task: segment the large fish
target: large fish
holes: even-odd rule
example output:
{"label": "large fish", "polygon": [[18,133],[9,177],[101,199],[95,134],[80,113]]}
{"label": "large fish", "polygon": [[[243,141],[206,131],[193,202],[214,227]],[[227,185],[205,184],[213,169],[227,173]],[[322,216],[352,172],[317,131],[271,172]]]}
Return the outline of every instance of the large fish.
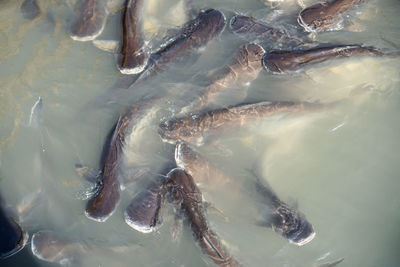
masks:
{"label": "large fish", "polygon": [[151,112],[148,112],[153,103],[152,99],[139,101],[119,117],[118,121],[108,137],[103,149],[102,164],[102,178],[98,184],[98,192],[91,198],[87,204],[85,213],[87,217],[93,220],[101,222],[105,221],[111,216],[118,204],[120,199],[120,182],[117,175],[120,175],[123,152],[126,136],[134,134],[141,127],[140,123],[144,117],[145,117]]}
{"label": "large fish", "polygon": [[28,239],[28,234],[23,231],[18,223],[11,217],[6,213],[2,206],[0,206],[0,260],[11,256],[23,249]]}
{"label": "large fish", "polygon": [[119,55],[118,56],[118,67],[121,73],[126,74],[137,74],[143,71],[147,64],[148,58],[148,54],[146,50],[143,34],[143,6],[144,0],[126,0],[122,16],[122,43]]}
{"label": "large fish", "polygon": [[325,61],[329,59],[338,58],[344,58],[354,56],[382,56],[386,54],[375,47],[356,45],[335,45],[337,46],[318,47],[306,50],[299,50],[287,51],[279,50],[266,53],[263,58],[263,64],[265,69],[275,73],[284,73],[290,71],[295,71],[300,69],[305,66]]}
{"label": "large fish", "polygon": [[71,25],[70,31],[70,35],[73,40],[80,41],[90,41],[96,39],[102,32],[105,26],[108,14],[108,11],[105,5],[104,0],[81,0],[78,4],[76,17],[74,19]]}
{"label": "large fish", "polygon": [[211,230],[205,217],[202,199],[202,195],[200,191],[197,187],[192,177],[182,169],[177,168],[172,170],[168,174],[169,181],[168,179],[167,185],[169,193],[169,197],[178,207],[180,212],[183,214],[191,228],[194,238],[206,255],[219,266],[227,266],[232,267],[237,266],[241,266],[228,252],[223,246],[219,240],[218,236]]}
{"label": "large fish", "polygon": [[316,32],[328,30],[332,29],[336,25],[340,24],[342,20],[342,14],[357,4],[362,2],[365,0],[333,0],[326,2],[320,2],[304,9],[300,13],[297,20],[300,25],[308,32]]}
{"label": "large fish", "polygon": [[295,47],[300,45],[309,40],[297,36],[293,33],[281,28],[275,28],[263,22],[251,17],[242,15],[235,15],[230,21],[230,27],[233,32],[243,38],[250,41],[259,41],[264,45],[273,48],[282,48]]}
{"label": "large fish", "polygon": [[209,9],[202,12],[201,11],[198,17],[188,22],[183,28],[178,36],[162,46],[160,50],[154,53],[150,56],[149,63],[146,69],[140,75],[138,79],[134,83],[145,80],[162,71],[168,68],[169,64],[177,61],[189,55],[194,49],[198,49],[206,45],[211,40],[220,34],[224,29],[226,22],[224,14],[217,10]]}
{"label": "large fish", "polygon": [[261,59],[266,51],[259,45],[250,43],[241,46],[236,53],[229,64],[213,72],[205,78],[208,82],[208,85],[203,89],[202,89],[198,99],[182,109],[182,113],[194,112],[202,109],[215,100],[219,93],[223,91],[228,90],[235,85],[247,85],[257,77],[262,68],[262,63]]}
{"label": "large fish", "polygon": [[221,132],[231,129],[233,127],[238,127],[250,121],[267,117],[280,113],[287,112],[298,112],[319,110],[325,106],[319,104],[303,102],[257,102],[259,103],[247,104],[241,104],[236,106],[209,111],[179,118],[174,118],[161,123],[159,127],[159,134],[164,141],[174,143],[179,140],[193,144],[201,144],[205,136],[210,133]]}
{"label": "large fish", "polygon": [[315,233],[310,222],[308,222],[304,214],[292,208],[282,201],[279,198],[268,185],[264,185],[257,176],[256,186],[256,190],[261,198],[262,199],[262,203],[266,205],[268,210],[270,211],[266,218],[267,222],[266,225],[271,227],[274,231],[282,236],[290,242],[299,246],[305,245],[315,237]]}

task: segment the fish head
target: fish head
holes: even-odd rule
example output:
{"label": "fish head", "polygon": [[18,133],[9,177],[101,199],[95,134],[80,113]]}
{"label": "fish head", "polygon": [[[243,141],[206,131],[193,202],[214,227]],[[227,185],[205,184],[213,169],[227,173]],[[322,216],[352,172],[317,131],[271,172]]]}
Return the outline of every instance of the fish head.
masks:
{"label": "fish head", "polygon": [[69,255],[65,252],[68,251],[68,247],[70,246],[70,242],[63,239],[53,232],[51,231],[41,231],[36,233],[32,236],[31,245],[32,253],[38,258],[45,261],[54,262],[62,262],[69,261]]}
{"label": "fish head", "polygon": [[213,9],[207,9],[209,10],[202,11],[199,15],[193,22],[193,28],[190,28],[189,33],[188,32],[189,37],[193,42],[199,46],[205,45],[209,41],[220,34],[224,29],[226,24],[226,20],[225,15],[221,12],[217,10]]}
{"label": "fish head", "polygon": [[194,181],[193,177],[181,168],[175,168],[170,171],[167,175],[169,179],[168,185],[169,189],[169,199],[176,203],[181,201],[188,200],[196,202],[201,202],[202,200],[201,194],[199,190]]}
{"label": "fish head", "polygon": [[308,32],[316,32],[324,30],[328,28],[338,21],[338,17],[333,14],[330,14],[330,9],[328,9],[326,3],[318,3],[302,10],[299,15],[297,20],[300,25]]}
{"label": "fish head", "polygon": [[255,23],[254,19],[251,17],[240,15],[235,15],[230,21],[230,27],[233,32],[239,34],[243,34],[249,32],[252,27]]}
{"label": "fish head", "polygon": [[249,44],[242,45],[239,49],[239,51],[237,55],[236,60],[239,64],[243,70],[247,70],[249,72],[257,72],[257,73],[261,70],[262,66],[262,60],[263,56],[265,53],[265,51],[260,45],[252,43],[247,43]]}
{"label": "fish head", "polygon": [[168,142],[175,143],[175,141],[179,140],[181,135],[182,129],[182,125],[183,125],[182,121],[181,121],[177,119],[171,119],[160,123],[158,131],[159,134],[163,140],[163,141]]}
{"label": "fish head", "polygon": [[315,236],[315,233],[311,224],[302,213],[292,209],[285,205],[281,205],[275,210],[271,220],[271,224],[274,231],[281,235],[292,243],[301,246],[306,244],[312,240]]}
{"label": "fish head", "polygon": [[4,259],[9,257],[17,253],[24,248],[26,244],[29,237],[11,217],[7,222],[4,222],[2,217],[1,221],[0,236],[1,234],[0,247],[0,259]]}

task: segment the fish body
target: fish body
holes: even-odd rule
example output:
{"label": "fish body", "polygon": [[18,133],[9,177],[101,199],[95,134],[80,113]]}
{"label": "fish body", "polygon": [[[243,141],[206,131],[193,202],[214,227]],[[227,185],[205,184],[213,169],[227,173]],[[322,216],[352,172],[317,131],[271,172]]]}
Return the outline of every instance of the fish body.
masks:
{"label": "fish body", "polygon": [[335,0],[331,1],[325,2],[320,2],[304,9],[300,13],[297,20],[300,25],[308,32],[318,32],[332,29],[332,27],[338,24],[342,21],[342,14],[350,9],[357,4],[365,1],[363,0]]}
{"label": "fish body", "polygon": [[282,236],[290,242],[299,246],[305,245],[315,237],[315,233],[311,224],[302,213],[290,207],[282,201],[279,198],[270,187],[265,185],[257,178],[256,186],[256,190],[263,203],[266,205],[271,212],[268,219],[273,230]]}
{"label": "fish body", "polygon": [[295,71],[307,65],[318,63],[334,58],[343,58],[362,55],[369,56],[384,56],[383,52],[376,48],[358,45],[335,45],[337,46],[318,47],[306,50],[280,51],[279,50],[266,53],[263,58],[263,64],[265,69],[275,73],[284,73],[290,71]]}
{"label": "fish body", "polygon": [[298,46],[309,40],[304,40],[290,33],[283,29],[273,27],[263,22],[252,17],[241,15],[235,15],[230,21],[230,27],[233,32],[237,35],[247,40],[254,41],[258,41],[264,44],[270,45],[272,43],[272,47],[276,46],[283,47],[293,47]]}
{"label": "fish body", "polygon": [[71,25],[70,31],[70,35],[73,40],[80,41],[90,41],[96,39],[102,32],[105,26],[108,15],[108,12],[105,5],[103,0],[81,0],[78,5],[76,17],[74,19]]}
{"label": "fish body", "polygon": [[304,102],[282,102],[261,102],[250,104],[241,104],[236,106],[209,111],[179,118],[175,118],[161,123],[159,127],[159,134],[164,141],[173,143],[177,141],[181,141],[193,144],[200,144],[205,135],[209,133],[219,132],[231,129],[233,127],[238,127],[243,125],[250,121],[267,117],[284,112],[298,112],[310,110],[320,109],[322,105]]}
{"label": "fish body", "polygon": [[142,17],[144,0],[126,0],[122,16],[122,43],[119,55],[118,56],[118,68],[122,74],[137,74],[143,71],[147,64],[148,58],[148,54],[145,48],[145,44],[142,30],[143,26]]}
{"label": "fish body", "polygon": [[145,80],[162,71],[168,68],[169,64],[179,60],[190,54],[194,49],[198,49],[206,45],[211,40],[220,34],[224,29],[226,22],[224,14],[217,10],[213,9],[209,9],[202,12],[201,11],[198,17],[188,22],[181,31],[178,37],[172,39],[160,48],[161,49],[150,56],[149,63],[147,67],[140,75],[136,82]]}
{"label": "fish body", "polygon": [[24,248],[28,240],[28,236],[22,229],[15,220],[6,214],[5,210],[0,206],[0,260],[11,256],[17,253]]}
{"label": "fish body", "polygon": [[186,113],[200,110],[215,100],[216,96],[223,91],[228,90],[233,86],[238,83],[242,85],[247,85],[257,77],[262,68],[262,64],[261,60],[265,52],[265,50],[259,45],[251,43],[241,46],[228,65],[217,70],[212,74],[205,78],[205,79],[209,80],[209,85],[203,89],[198,99],[182,109],[181,113]]}
{"label": "fish body", "polygon": [[204,213],[204,209],[202,201],[202,195],[200,191],[197,187],[192,176],[191,176],[182,169],[177,168],[169,171],[167,185],[170,199],[178,206],[180,212],[184,215],[191,229],[194,238],[205,254],[219,266],[227,266],[232,267],[237,266],[241,266],[228,252],[223,246],[219,240],[218,236],[210,229]]}
{"label": "fish body", "polygon": [[102,164],[102,178],[99,182],[98,186],[99,188],[98,193],[88,201],[85,213],[88,218],[96,221],[103,222],[111,216],[118,204],[120,199],[120,183],[118,179],[125,141],[126,136],[136,130],[137,123],[140,122],[142,117],[146,115],[145,111],[152,103],[151,99],[138,102],[130,108],[122,115],[119,118],[115,126],[109,135],[103,149]]}

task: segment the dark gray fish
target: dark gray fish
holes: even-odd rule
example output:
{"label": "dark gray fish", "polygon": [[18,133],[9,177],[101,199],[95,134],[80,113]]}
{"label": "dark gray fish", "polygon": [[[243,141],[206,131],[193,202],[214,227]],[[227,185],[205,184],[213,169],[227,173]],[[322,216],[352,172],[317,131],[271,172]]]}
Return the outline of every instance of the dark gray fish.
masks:
{"label": "dark gray fish", "polygon": [[174,38],[170,41],[161,47],[161,49],[150,56],[149,63],[146,69],[140,75],[138,79],[134,83],[145,80],[166,69],[167,69],[170,63],[178,61],[187,56],[195,49],[198,49],[204,46],[211,40],[220,34],[224,29],[226,22],[224,14],[217,10],[209,9],[202,12],[201,11],[198,17],[188,22],[182,29],[178,37]]}
{"label": "dark gray fish", "polygon": [[16,221],[6,214],[3,208],[0,205],[0,259],[4,259],[11,256],[15,254],[24,248],[28,239],[28,235],[23,231]]}
{"label": "dark gray fish", "polygon": [[143,34],[143,12],[144,0],[126,0],[122,16],[122,43],[120,52],[118,56],[118,68],[122,74],[137,74],[143,71],[147,64],[148,58],[148,54],[146,50]]}
{"label": "dark gray fish", "polygon": [[284,112],[300,112],[317,110],[321,110],[324,105],[304,102],[257,102],[259,103],[247,104],[241,104],[236,106],[209,111],[179,118],[174,118],[161,123],[159,127],[159,134],[164,141],[174,143],[179,140],[185,142],[193,144],[201,144],[203,140],[202,140],[208,133],[221,132],[231,129],[233,127],[239,127],[248,122],[267,117]]}
{"label": "dark gray fish", "polygon": [[203,78],[209,81],[209,83],[202,91],[198,99],[190,104],[190,105],[182,109],[182,113],[192,112],[203,109],[204,107],[213,102],[218,94],[225,90],[229,90],[234,84],[247,85],[257,77],[262,68],[262,63],[261,59],[266,51],[259,45],[250,43],[241,46],[228,65],[216,70],[210,76]]}
{"label": "dark gray fish", "polygon": [[258,41],[265,45],[271,46],[272,48],[293,47],[299,46],[305,42],[309,42],[309,40],[296,36],[295,33],[291,33],[286,30],[279,28],[275,28],[263,22],[251,17],[242,15],[235,15],[230,21],[230,27],[233,32],[243,38],[250,41]]}
{"label": "dark gray fish", "polygon": [[316,267],[333,267],[339,264],[344,261],[344,258],[340,258],[334,261],[320,264],[316,265]]}
{"label": "dark gray fish", "polygon": [[32,20],[39,16],[41,13],[41,11],[39,5],[37,4],[37,0],[26,0],[21,4],[20,9],[22,14],[25,19]]}
{"label": "dark gray fish", "polygon": [[106,23],[108,12],[102,0],[80,0],[80,3],[78,4],[77,13],[75,18],[72,23],[70,31],[71,31],[71,39],[78,41],[89,41],[93,40],[99,36],[102,32]]}
{"label": "dark gray fish", "polygon": [[177,168],[170,171],[168,175],[169,179],[167,183],[169,199],[177,205],[180,211],[185,217],[192,231],[194,238],[206,255],[219,266],[227,266],[232,267],[237,266],[241,266],[228,252],[219,240],[218,236],[210,229],[204,213],[204,209],[202,199],[202,195],[200,191],[197,187],[192,176],[191,176],[182,169]]}
{"label": "dark gray fish", "polygon": [[263,203],[267,206],[267,209],[272,211],[268,215],[266,226],[271,226],[274,231],[282,236],[290,242],[299,246],[305,245],[315,237],[315,233],[310,222],[308,222],[304,214],[290,207],[282,201],[279,198],[268,185],[263,184],[257,176],[256,186],[256,190],[261,198]]}
{"label": "dark gray fish", "polygon": [[51,231],[41,231],[33,234],[31,242],[31,249],[33,254],[39,259],[45,261],[59,264],[68,266],[77,261],[78,257],[84,253],[89,250],[89,247],[82,243],[77,242],[73,242],[62,237]]}
{"label": "dark gray fish", "polygon": [[129,226],[138,231],[144,233],[148,233],[152,232],[156,230],[160,223],[160,217],[161,209],[163,205],[165,198],[165,177],[159,177],[153,181],[142,191],[137,194],[126,209],[124,215],[125,221]]}
{"label": "dark gray fish", "polygon": [[332,27],[338,24],[342,21],[342,14],[357,4],[365,1],[363,0],[331,0],[333,1],[320,2],[304,9],[300,13],[297,20],[300,25],[308,32],[318,32],[332,29]]}
{"label": "dark gray fish", "polygon": [[338,58],[344,58],[354,56],[382,56],[386,54],[375,47],[356,45],[335,45],[337,46],[318,47],[306,50],[301,50],[285,51],[279,50],[266,53],[263,58],[263,64],[265,69],[275,73],[284,73],[290,71],[295,71],[300,69],[305,66],[325,61],[329,59]]}
{"label": "dark gray fish", "polygon": [[152,99],[137,102],[137,103],[127,110],[124,114],[120,116],[117,123],[109,135],[103,149],[102,163],[101,166],[103,166],[102,173],[102,178],[99,182],[98,187],[98,193],[87,203],[85,215],[89,218],[96,221],[103,222],[111,216],[118,204],[120,199],[120,183],[118,179],[118,176],[120,172],[120,166],[123,153],[123,148],[125,141],[125,137],[135,131],[138,122],[148,114],[144,111],[147,111],[149,106],[152,106]]}

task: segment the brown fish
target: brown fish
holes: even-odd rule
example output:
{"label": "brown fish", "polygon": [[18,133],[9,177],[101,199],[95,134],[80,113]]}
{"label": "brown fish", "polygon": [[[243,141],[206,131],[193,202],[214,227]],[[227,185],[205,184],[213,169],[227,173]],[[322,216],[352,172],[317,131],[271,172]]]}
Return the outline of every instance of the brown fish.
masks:
{"label": "brown fish", "polygon": [[182,113],[192,112],[198,110],[200,110],[215,100],[216,96],[224,90],[229,90],[234,85],[239,83],[241,85],[247,85],[257,77],[262,68],[262,63],[261,59],[266,51],[259,45],[250,43],[241,46],[238,50],[236,54],[228,65],[216,70],[212,74],[205,78],[209,83],[202,91],[198,99],[193,102],[188,106],[183,108]]}
{"label": "brown fish", "polygon": [[177,168],[170,171],[168,175],[169,179],[167,183],[170,198],[179,208],[179,210],[185,217],[192,230],[193,236],[205,254],[219,266],[232,267],[237,266],[241,266],[228,252],[223,246],[219,240],[218,236],[210,229],[204,213],[204,209],[202,201],[202,195],[200,191],[197,187],[192,176],[191,176],[182,169]]}
{"label": "brown fish", "polygon": [[235,15],[230,21],[230,27],[233,32],[239,36],[249,41],[259,41],[265,46],[278,49],[278,48],[282,49],[282,47],[295,47],[300,45],[310,40],[307,40],[298,36],[294,33],[290,33],[286,30],[279,28],[275,28],[267,24],[252,17],[241,15]]}
{"label": "brown fish", "polygon": [[143,81],[168,68],[169,64],[177,61],[189,55],[194,49],[198,49],[206,45],[211,40],[220,34],[224,29],[226,22],[224,14],[216,9],[209,9],[199,13],[198,17],[188,22],[183,28],[178,36],[162,46],[160,50],[154,53],[150,56],[149,63],[145,70],[140,75],[134,84],[140,81]]}
{"label": "brown fish", "polygon": [[350,9],[357,4],[365,1],[363,0],[331,0],[333,1],[324,2],[315,4],[302,10],[299,15],[297,20],[300,25],[308,32],[316,32],[328,30],[342,21],[342,14]]}
{"label": "brown fish", "polygon": [[137,74],[143,71],[147,64],[148,58],[148,54],[146,50],[142,29],[143,27],[142,16],[143,12],[144,0],[126,0],[122,17],[122,44],[120,52],[118,56],[118,68],[122,74]]}
{"label": "brown fish", "polygon": [[221,132],[232,128],[233,127],[239,127],[250,121],[271,116],[283,112],[297,112],[317,110],[321,109],[324,105],[304,102],[257,102],[259,103],[247,104],[242,104],[235,106],[192,115],[184,117],[172,119],[161,123],[159,127],[159,134],[164,141],[174,143],[179,140],[193,144],[201,144],[203,140],[202,139],[209,133]]}
{"label": "brown fish", "polygon": [[78,6],[76,17],[72,23],[70,31],[71,31],[71,38],[77,41],[89,41],[93,40],[99,36],[102,32],[106,23],[108,13],[102,0],[81,0]]}
{"label": "brown fish", "polygon": [[318,47],[306,50],[280,51],[282,50],[273,51],[265,54],[263,58],[263,64],[265,69],[275,73],[284,73],[290,71],[295,71],[305,66],[322,62],[334,58],[343,58],[362,55],[369,56],[380,56],[385,55],[385,53],[376,48],[368,46],[368,47],[357,45],[335,45],[337,46]]}
{"label": "brown fish", "polygon": [[141,119],[147,115],[148,108],[153,104],[152,99],[137,102],[134,106],[128,109],[124,114],[119,117],[118,121],[108,137],[103,149],[102,164],[102,178],[98,185],[99,190],[87,204],[85,213],[88,218],[96,221],[103,222],[111,216],[118,204],[120,199],[120,183],[118,179],[123,152],[123,148],[125,141],[125,137],[135,131],[138,123]]}

